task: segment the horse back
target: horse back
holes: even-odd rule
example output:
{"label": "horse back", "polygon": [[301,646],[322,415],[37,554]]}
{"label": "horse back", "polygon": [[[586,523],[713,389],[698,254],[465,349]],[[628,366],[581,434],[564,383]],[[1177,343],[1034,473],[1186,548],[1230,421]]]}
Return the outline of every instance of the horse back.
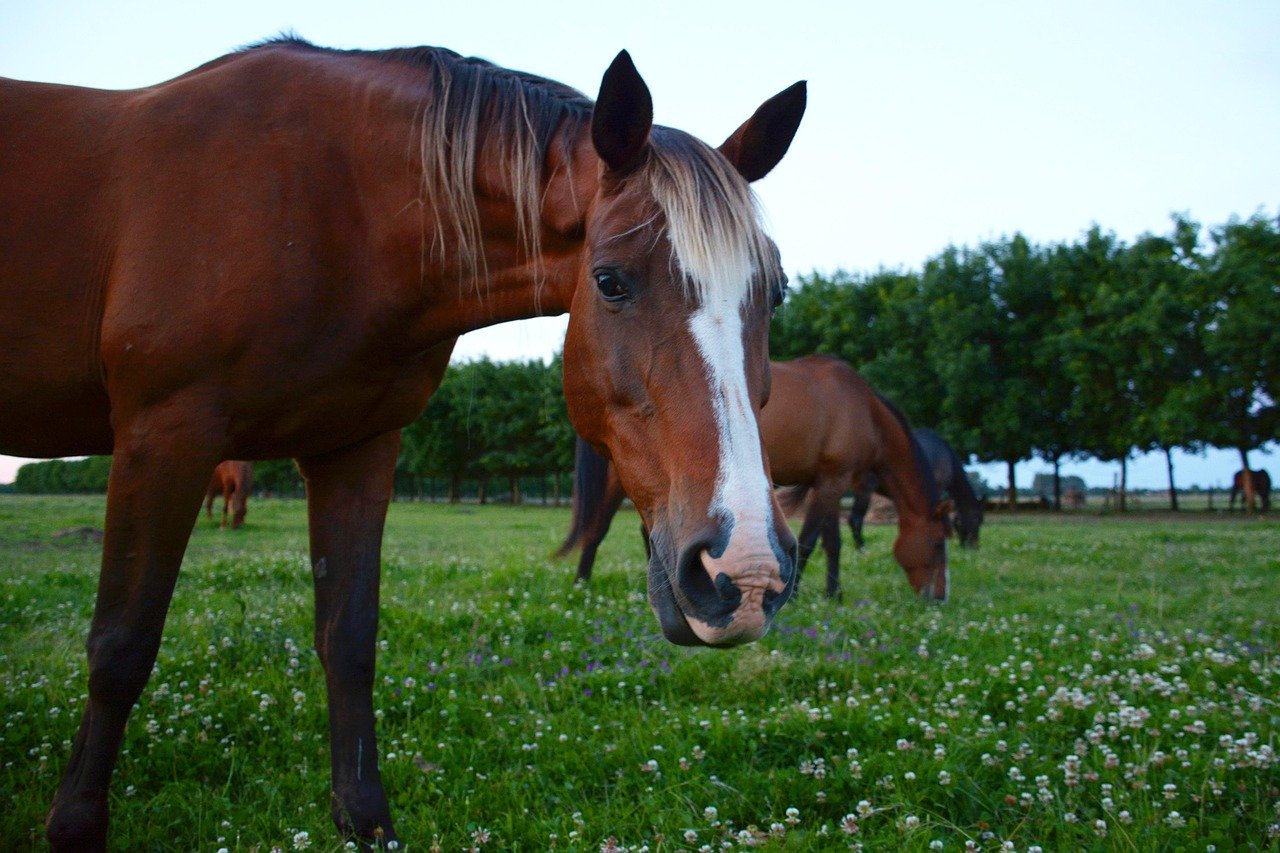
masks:
{"label": "horse back", "polygon": [[[421,268],[422,225],[415,216],[394,216],[415,200],[419,185],[409,166],[408,110],[382,112],[373,120],[363,62],[287,50],[262,50],[224,58],[174,80],[144,89],[112,92],[4,80],[0,88],[0,203],[22,215],[0,217],[0,409],[25,413],[0,422],[0,452],[37,457],[112,452],[111,422],[133,407],[181,395],[219,422],[210,429],[225,435],[224,453],[241,458],[307,455],[404,425],[420,412],[441,359],[420,356],[438,344],[414,324],[425,299]],[[374,232],[371,223],[391,223],[394,233]],[[388,64],[385,74],[408,73]]]}
{"label": "horse back", "polygon": [[862,472],[874,466],[880,460],[880,444],[876,439],[876,425],[872,422],[869,399],[875,396],[867,383],[844,362],[831,356],[817,355],[772,364],[771,399],[761,412],[761,427],[774,482],[783,485],[811,483],[820,475],[833,476],[851,471]]}

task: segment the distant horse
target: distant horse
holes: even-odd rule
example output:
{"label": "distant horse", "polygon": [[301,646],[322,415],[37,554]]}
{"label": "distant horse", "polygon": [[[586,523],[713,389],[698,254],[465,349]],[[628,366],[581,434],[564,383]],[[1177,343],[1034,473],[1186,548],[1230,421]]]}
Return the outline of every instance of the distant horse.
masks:
{"label": "distant horse", "polygon": [[[774,483],[794,487],[783,491],[783,509],[799,507],[809,492],[813,493],[799,539],[799,567],[801,572],[820,534],[827,557],[827,596],[839,596],[840,500],[843,494],[864,475],[875,475],[899,505],[899,535],[893,551],[915,591],[927,599],[945,600],[949,587],[946,548],[950,504],[941,501],[924,453],[901,413],[843,361],[830,356],[809,356],[791,362],[772,362],[772,391],[760,419],[762,437]],[[609,465],[580,440],[577,450],[572,526],[559,552],[562,557],[578,545],[582,547],[576,579],[589,581],[596,554],[626,493]]]}
{"label": "distant horse", "polygon": [[247,510],[247,501],[252,488],[252,462],[227,460],[215,467],[207,492],[205,506],[206,516],[211,519],[213,503],[218,496],[223,497],[223,509],[220,527],[226,528],[230,511],[232,529],[237,529],[242,526]]}
{"label": "distant horse", "polygon": [[[940,491],[954,502],[955,508],[954,526],[961,546],[975,548],[979,545],[979,531],[984,519],[982,502],[973,490],[960,459],[951,446],[937,432],[925,427],[913,428],[913,433],[923,452],[928,466]],[[880,479],[872,472],[868,472],[855,487],[854,503],[848,521],[856,546],[861,549],[864,544],[862,531],[864,519],[871,502],[871,495],[880,488]]]}
{"label": "distant horse", "polygon": [[387,845],[396,839],[380,775],[373,706],[381,539],[403,427],[415,420],[440,382],[458,335],[504,321],[571,311],[564,351],[565,398],[576,429],[614,459],[652,534],[650,600],[668,639],[685,644],[733,645],[760,637],[794,586],[794,540],[770,488],[755,419],[767,393],[767,330],[786,280],[748,183],[769,173],[788,149],[806,105],[803,82],[770,99],[716,150],[678,130],[653,125],[650,92],[625,51],[606,70],[596,103],[564,85],[440,49],[331,50],[286,37],[232,53],[168,82],[129,92],[0,80],[0,433],[0,453],[29,456],[112,454],[101,573],[88,644],[88,699],[45,829],[55,849],[103,849],[107,843],[108,787],[129,713],[151,673],[180,564],[212,472],[223,459],[295,458],[306,481],[316,612],[315,642],[328,688],[333,817],[342,832]]}
{"label": "distant horse", "polygon": [[[1254,496],[1259,499],[1262,512],[1270,512],[1271,491],[1272,485],[1269,473],[1264,469],[1250,471]],[[1229,509],[1234,510],[1237,494],[1245,494],[1245,472],[1242,468],[1234,474],[1229,499]],[[1242,501],[1242,509],[1252,511],[1253,506],[1246,506],[1246,501]]]}

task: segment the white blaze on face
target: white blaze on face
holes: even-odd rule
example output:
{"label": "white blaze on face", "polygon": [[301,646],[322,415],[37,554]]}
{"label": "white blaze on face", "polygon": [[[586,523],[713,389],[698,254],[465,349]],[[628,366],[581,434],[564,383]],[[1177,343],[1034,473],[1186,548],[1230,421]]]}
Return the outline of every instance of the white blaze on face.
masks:
{"label": "white blaze on face", "polygon": [[708,510],[710,516],[729,521],[729,539],[723,553],[716,558],[704,553],[701,563],[713,581],[723,571],[743,594],[736,613],[728,628],[716,629],[688,616],[691,628],[706,642],[720,642],[727,634],[750,640],[762,635],[767,627],[764,611],[764,591],[781,592],[784,588],[770,535],[773,525],[770,483],[766,478],[757,421],[746,380],[740,300],[723,298],[710,300],[690,316],[690,330],[704,362],[717,432],[719,456],[715,490]]}
{"label": "white blaze on face", "polygon": [[764,534],[773,521],[769,484],[765,477],[758,426],[746,381],[741,308],[739,301],[718,297],[697,310],[690,318],[690,329],[705,364],[719,447],[719,468],[710,513],[732,518],[734,527],[730,547],[754,536],[764,553],[772,554],[772,547]]}

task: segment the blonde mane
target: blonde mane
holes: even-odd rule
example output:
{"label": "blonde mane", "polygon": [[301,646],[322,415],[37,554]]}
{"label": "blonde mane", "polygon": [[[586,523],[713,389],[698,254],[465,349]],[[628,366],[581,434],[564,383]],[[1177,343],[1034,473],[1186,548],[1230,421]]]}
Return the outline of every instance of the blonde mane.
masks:
{"label": "blonde mane", "polygon": [[764,229],[759,201],[747,182],[725,158],[705,144],[684,132],[655,126],[652,136],[652,153],[645,171],[654,197],[666,219],[675,258],[683,272],[682,279],[691,296],[703,305],[718,301],[733,304],[752,299],[757,291],[766,291],[775,284],[777,265],[773,245]]}

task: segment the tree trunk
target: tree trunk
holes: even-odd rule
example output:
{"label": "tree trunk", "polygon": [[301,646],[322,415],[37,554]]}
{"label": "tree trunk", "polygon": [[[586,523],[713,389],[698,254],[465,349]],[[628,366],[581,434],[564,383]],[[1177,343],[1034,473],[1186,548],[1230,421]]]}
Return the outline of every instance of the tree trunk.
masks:
{"label": "tree trunk", "polygon": [[1172,448],[1165,449],[1167,463],[1169,484],[1170,506],[1171,510],[1175,512],[1179,511],[1177,492],[1174,477],[1174,466],[1172,456]]}
{"label": "tree trunk", "polygon": [[1053,457],[1053,508],[1056,513],[1061,511],[1060,461],[1059,455],[1055,453]]}
{"label": "tree trunk", "polygon": [[1242,467],[1243,471],[1242,480],[1242,485],[1244,506],[1246,514],[1252,515],[1254,511],[1254,498],[1255,494],[1252,473],[1250,468],[1247,454],[1248,450],[1243,446],[1239,448],[1242,461]]}
{"label": "tree trunk", "polygon": [[559,471],[553,472],[553,505],[558,508],[561,504],[561,475]]}
{"label": "tree trunk", "polygon": [[1122,512],[1126,511],[1127,475],[1127,455],[1120,459],[1120,476],[1118,500],[1118,509]]}
{"label": "tree trunk", "polygon": [[460,474],[450,474],[448,494],[448,500],[450,504],[455,504],[459,503],[461,499],[460,492]]}
{"label": "tree trunk", "polygon": [[1008,474],[1008,504],[1011,509],[1016,509],[1017,505],[1017,497],[1015,481],[1015,468],[1016,460],[1007,460]]}
{"label": "tree trunk", "polygon": [[522,501],[519,480],[519,476],[509,476],[511,499],[512,506],[518,506]]}
{"label": "tree trunk", "polygon": [[478,503],[481,505],[485,505],[487,501],[486,489],[488,476],[482,476],[479,478],[478,493]]}

